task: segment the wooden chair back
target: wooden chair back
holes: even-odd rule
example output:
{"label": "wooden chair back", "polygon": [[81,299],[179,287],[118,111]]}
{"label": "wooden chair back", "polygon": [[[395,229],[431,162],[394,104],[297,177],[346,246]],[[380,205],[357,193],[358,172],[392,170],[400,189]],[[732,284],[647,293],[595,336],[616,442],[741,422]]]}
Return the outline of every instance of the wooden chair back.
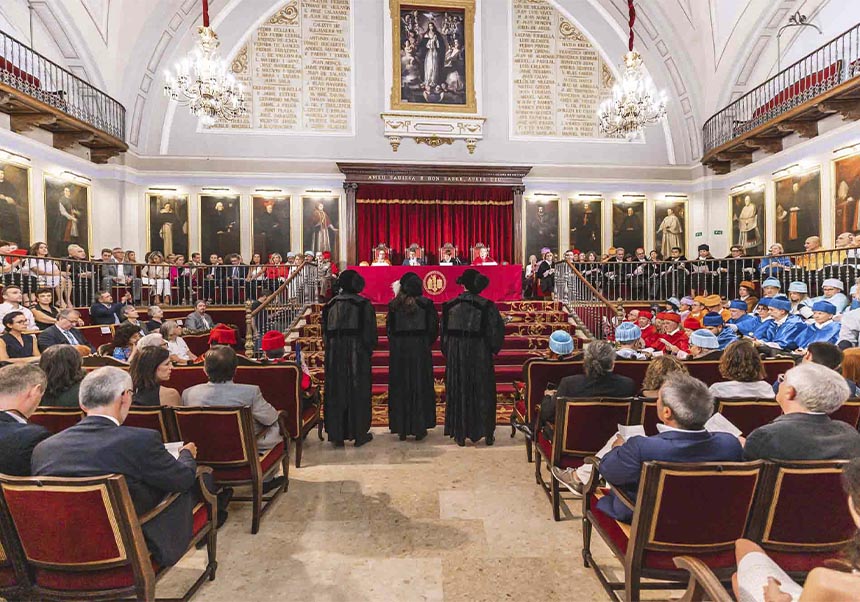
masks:
{"label": "wooden chair back", "polygon": [[765,425],[783,414],[780,406],[772,399],[748,398],[750,399],[716,399],[717,411],[741,430],[744,436],[748,436],[755,429]]}
{"label": "wooden chair back", "polygon": [[78,423],[84,416],[83,411],[78,407],[63,407],[41,406],[36,411],[28,420],[32,423],[42,426],[54,434],[58,433]]}
{"label": "wooden chair back", "polygon": [[172,408],[163,406],[156,407],[148,406],[138,406],[132,405],[123,424],[125,426],[150,429],[159,432],[163,442],[177,441],[175,423]]}

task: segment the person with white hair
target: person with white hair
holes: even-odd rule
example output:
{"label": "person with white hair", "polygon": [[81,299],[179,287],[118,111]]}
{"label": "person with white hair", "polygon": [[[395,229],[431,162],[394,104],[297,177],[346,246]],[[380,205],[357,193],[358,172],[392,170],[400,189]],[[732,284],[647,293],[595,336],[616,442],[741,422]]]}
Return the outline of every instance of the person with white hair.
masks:
{"label": "person with white hair", "polygon": [[[102,367],[88,374],[81,383],[79,394],[80,406],[87,415],[79,423],[45,440],[34,449],[32,460],[33,476],[84,477],[116,473],[124,476],[138,516],[153,510],[170,492],[182,494],[170,511],[163,512],[143,525],[144,536],[153,560],[161,566],[172,566],[185,554],[192,536],[192,510],[198,498],[195,457],[197,452],[195,443],[185,442],[176,460],[164,446],[159,432],[149,429],[122,426],[132,405],[133,383],[129,373],[114,367]],[[232,490],[226,491],[222,499],[228,501]],[[226,505],[219,495],[219,509]],[[219,523],[224,518],[219,512]]]}
{"label": "person with white hair", "polygon": [[775,460],[821,460],[860,457],[860,432],[849,424],[838,420],[833,420],[828,416],[840,408],[850,395],[849,387],[841,374],[825,366],[810,362],[804,362],[786,372],[784,380],[780,383],[776,398],[784,414],[767,424],[752,431],[744,441],[744,457],[748,460],[764,459]]}

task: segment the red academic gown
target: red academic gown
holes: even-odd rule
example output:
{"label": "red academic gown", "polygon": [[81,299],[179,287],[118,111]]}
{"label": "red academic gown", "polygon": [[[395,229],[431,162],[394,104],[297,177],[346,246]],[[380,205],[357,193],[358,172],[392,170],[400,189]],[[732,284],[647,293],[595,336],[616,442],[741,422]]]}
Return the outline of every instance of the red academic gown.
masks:
{"label": "red academic gown", "polygon": [[654,349],[658,351],[665,351],[665,344],[659,339],[663,339],[676,346],[681,350],[685,351],[689,351],[689,342],[685,331],[679,328],[674,333],[668,334],[657,334],[658,338],[653,346]]}
{"label": "red academic gown", "polygon": [[[645,328],[641,330],[641,338],[645,346],[646,347],[650,347],[656,349],[656,345],[660,336],[653,325],[650,325]],[[662,342],[658,344],[662,346]]]}

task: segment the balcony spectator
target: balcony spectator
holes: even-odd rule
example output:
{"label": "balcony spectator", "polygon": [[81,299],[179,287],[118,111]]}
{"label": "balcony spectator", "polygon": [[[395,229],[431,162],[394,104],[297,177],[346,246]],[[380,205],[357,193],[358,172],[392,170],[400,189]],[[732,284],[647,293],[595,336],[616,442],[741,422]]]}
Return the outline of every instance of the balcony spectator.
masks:
{"label": "balcony spectator", "polygon": [[49,250],[47,244],[43,242],[36,242],[30,248],[29,252],[31,256],[22,263],[22,269],[29,271],[29,275],[35,275],[40,283],[53,291],[59,307],[64,308],[71,305],[71,283],[67,274],[63,273],[58,263],[49,258]]}
{"label": "balcony spectator", "polygon": [[59,311],[56,322],[38,335],[38,342],[40,349],[43,353],[52,346],[68,344],[79,348],[79,352],[88,355],[95,352],[94,347],[74,325],[81,324],[80,313],[77,309],[65,309]]}
{"label": "balcony spectator", "polygon": [[63,270],[68,273],[72,289],[71,296],[73,307],[87,307],[92,303],[94,293],[96,289],[95,267],[89,260],[84,248],[76,244],[72,244],[67,247],[68,260],[63,263]]}
{"label": "balcony spectator", "polygon": [[[23,293],[21,287],[16,285],[8,285],[3,288],[2,293],[3,302],[0,306],[0,321],[8,313],[15,311],[20,311],[27,317],[28,323],[27,331],[32,332],[38,330],[32,311],[22,305],[23,299]],[[0,327],[0,333],[4,332],[4,328]]]}
{"label": "balcony spectator", "polygon": [[93,325],[105,325],[120,324],[124,319],[121,313],[123,307],[131,302],[132,296],[130,292],[124,293],[121,302],[114,303],[112,295],[109,290],[98,291],[96,303],[91,306],[89,312],[90,320]]}
{"label": "balcony spectator", "polygon": [[849,387],[841,375],[828,367],[811,362],[804,362],[788,371],[780,384],[776,398],[784,414],[768,424],[752,431],[744,442],[744,457],[749,460],[763,459],[792,461],[852,458],[860,456],[860,434],[852,425],[838,420],[831,420],[828,415],[838,410],[850,395]]}
{"label": "balcony spectator", "polygon": [[0,363],[25,363],[32,362],[38,359],[40,354],[35,335],[31,334],[26,334],[28,329],[27,317],[21,311],[13,311],[4,315],[2,319],[4,331],[0,338]]}
{"label": "balcony spectator", "polygon": [[784,247],[779,243],[775,243],[770,246],[769,256],[762,258],[759,265],[759,272],[766,277],[770,277],[779,278],[785,269],[789,269],[793,267],[791,258],[784,256]]}
{"label": "balcony spectator", "polygon": [[165,348],[158,346],[150,346],[139,349],[130,362],[129,373],[133,382],[133,394],[132,401],[133,405],[150,406],[176,406],[181,405],[181,398],[179,392],[175,389],[163,386],[161,383],[169,381],[172,370],[169,351]]}
{"label": "balcony spectator", "polygon": [[258,291],[262,288],[266,286],[266,272],[267,266],[262,263],[262,259],[260,253],[254,253],[252,256],[245,279],[246,279],[245,290],[246,299],[256,299]]}
{"label": "balcony spectator", "polygon": [[180,329],[177,323],[172,320],[166,320],[159,331],[162,336],[167,342],[168,350],[170,354],[171,361],[180,364],[185,364],[195,362],[198,358],[190,349],[180,335]]}
{"label": "balcony spectator", "polygon": [[157,305],[151,305],[147,311],[149,318],[145,325],[147,332],[151,332],[159,330],[164,321],[164,310]]}
{"label": "balcony spectator", "polygon": [[821,250],[821,240],[819,236],[810,236],[804,240],[804,246],[806,253],[796,258],[795,263],[796,267],[805,269],[810,272],[816,272],[826,266],[825,257]]}
{"label": "balcony spectator", "polygon": [[737,340],[726,347],[721,358],[719,368],[720,374],[726,380],[710,385],[709,390],[716,399],[732,398],[759,398],[772,399],[775,395],[770,383],[764,380],[766,375],[760,355],[752,344],[746,340]]}
{"label": "balcony spectator", "polygon": [[147,263],[141,270],[141,280],[142,284],[150,287],[150,297],[157,306],[160,303],[170,304],[171,296],[170,267],[159,252],[154,252],[149,255]]}
{"label": "balcony spectator", "polygon": [[213,318],[206,312],[207,308],[207,303],[203,300],[198,300],[195,305],[195,311],[188,315],[185,320],[185,329],[190,332],[207,332],[216,326]]}
{"label": "balcony spectator", "polygon": [[79,407],[79,390],[80,384],[86,374],[83,368],[82,356],[73,345],[54,345],[45,351],[40,358],[39,365],[47,377],[47,383],[44,395],[41,402],[41,406],[62,407]]}
{"label": "balcony spectator", "polygon": [[183,255],[176,255],[170,273],[171,282],[177,291],[177,305],[190,304],[193,279],[193,271],[191,266],[187,264]]}
{"label": "balcony spectator", "polygon": [[139,301],[141,297],[141,281],[136,275],[136,267],[132,261],[135,257],[133,252],[128,260],[126,254],[119,246],[113,249],[102,249],[101,254],[102,259],[101,274],[102,289],[109,291],[114,287],[128,287],[135,302]]}

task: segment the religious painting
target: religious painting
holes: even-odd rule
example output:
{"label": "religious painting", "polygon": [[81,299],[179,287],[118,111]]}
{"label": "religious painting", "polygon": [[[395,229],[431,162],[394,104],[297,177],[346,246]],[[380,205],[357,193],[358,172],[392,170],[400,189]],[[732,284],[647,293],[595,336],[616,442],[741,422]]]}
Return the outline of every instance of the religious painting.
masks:
{"label": "religious painting", "polygon": [[91,255],[90,232],[90,186],[71,182],[65,179],[46,176],[44,182],[46,229],[46,241],[50,255],[62,257],[67,255],[67,249],[70,244],[77,244],[85,250],[87,255]]}
{"label": "religious painting", "polygon": [[765,209],[765,190],[763,188],[756,190],[750,190],[730,196],[731,218],[731,244],[736,245],[744,249],[747,256],[762,256],[766,254],[765,233],[766,216]]}
{"label": "religious painting", "polygon": [[644,247],[644,213],[645,199],[636,200],[621,199],[612,201],[612,213],[613,247],[623,247],[626,255],[633,255],[636,248]]}
{"label": "religious painting", "polygon": [[571,199],[570,212],[570,248],[585,252],[593,252],[599,257],[603,251],[604,245],[602,225],[603,198],[593,199]]}
{"label": "religious painting", "polygon": [[776,190],[775,199],[776,213],[775,217],[776,229],[776,242],[781,243],[786,253],[803,253],[805,239],[811,236],[820,236],[820,169],[815,171],[788,177],[775,181]]}
{"label": "religious painting", "polygon": [[188,195],[160,194],[147,193],[148,242],[147,247],[149,251],[158,251],[165,257],[171,254],[180,255],[188,258],[189,248],[189,226]]}
{"label": "religious painting", "polygon": [[339,221],[339,197],[303,197],[302,202],[303,230],[303,250],[309,250],[315,253],[328,251],[332,253],[332,263],[337,263],[339,259],[340,226]]}
{"label": "religious painting", "polygon": [[252,253],[258,253],[265,258],[276,252],[283,257],[291,250],[290,237],[290,197],[286,196],[274,197],[252,196],[252,232],[253,238]]}
{"label": "religious painting", "polygon": [[526,224],[525,229],[526,257],[533,255],[540,261],[542,248],[549,248],[557,257],[559,253],[559,198],[534,197],[526,200],[525,207],[525,214]]}
{"label": "religious painting", "polygon": [[200,249],[203,256],[203,261],[208,263],[210,255],[215,254],[223,258],[232,253],[240,253],[241,245],[240,237],[241,225],[240,195],[210,195],[200,195],[200,220],[201,240]]}
{"label": "religious painting", "polygon": [[855,235],[860,234],[860,153],[834,161],[835,211],[835,218],[834,237],[845,232],[850,232]]}
{"label": "religious painting", "polygon": [[427,0],[420,2],[409,2],[405,0],[391,0],[393,67],[391,109],[396,110],[426,110],[450,112],[476,112],[474,77],[474,26],[475,0]]}
{"label": "religious painting", "polygon": [[654,212],[655,224],[654,238],[655,248],[664,258],[669,257],[672,248],[677,247],[681,248],[681,255],[686,256],[687,249],[686,244],[688,230],[687,223],[688,208],[686,200],[668,199],[655,201]]}
{"label": "religious painting", "polygon": [[0,239],[15,243],[19,249],[28,249],[31,243],[30,180],[30,169],[12,163],[0,161]]}

